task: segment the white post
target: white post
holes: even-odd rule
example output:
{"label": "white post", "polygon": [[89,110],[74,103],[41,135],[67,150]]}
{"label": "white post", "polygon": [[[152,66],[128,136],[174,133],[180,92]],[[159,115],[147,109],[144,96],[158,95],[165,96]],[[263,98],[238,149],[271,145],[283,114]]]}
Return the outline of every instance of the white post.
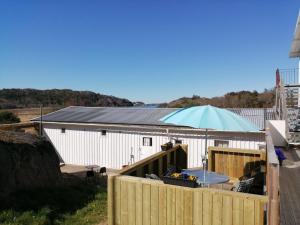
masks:
{"label": "white post", "polygon": [[207,142],[208,136],[207,132],[208,134],[208,129],[206,129],[205,132],[205,158],[203,168],[204,166],[204,185],[206,188],[206,173],[205,175],[207,168]]}

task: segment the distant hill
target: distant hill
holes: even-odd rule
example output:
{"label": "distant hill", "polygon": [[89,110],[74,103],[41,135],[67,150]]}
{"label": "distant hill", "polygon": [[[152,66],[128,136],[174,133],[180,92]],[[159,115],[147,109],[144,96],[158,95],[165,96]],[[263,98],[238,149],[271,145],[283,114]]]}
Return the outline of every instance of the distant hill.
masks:
{"label": "distant hill", "polygon": [[161,104],[160,107],[173,107],[177,108],[193,106],[202,105],[211,105],[224,108],[260,108],[273,107],[275,102],[275,89],[265,89],[263,92],[259,93],[256,91],[249,92],[251,91],[229,92],[223,96],[210,98],[201,97],[195,94],[193,97],[183,97],[168,103]]}
{"label": "distant hill", "polygon": [[24,108],[35,107],[39,107],[41,103],[45,107],[64,107],[72,105],[85,106],[133,106],[132,102],[126,99],[101,94],[88,91],[75,91],[68,89],[52,89],[48,90],[26,89],[0,89],[0,109]]}

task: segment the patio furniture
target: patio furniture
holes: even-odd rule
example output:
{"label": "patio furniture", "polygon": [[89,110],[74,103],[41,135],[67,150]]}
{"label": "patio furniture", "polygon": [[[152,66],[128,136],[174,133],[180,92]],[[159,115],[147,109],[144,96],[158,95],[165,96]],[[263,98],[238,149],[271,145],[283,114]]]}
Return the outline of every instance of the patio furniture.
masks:
{"label": "patio furniture", "polygon": [[89,170],[87,171],[86,172],[86,178],[90,178],[95,177],[95,172],[93,170]]}
{"label": "patio furniture", "polygon": [[147,179],[160,180],[160,178],[155,174],[145,174],[145,176]]}
{"label": "patio furniture", "polygon": [[225,183],[229,181],[229,177],[225,175],[214,172],[212,172],[204,170],[183,170],[182,173],[185,174],[194,176],[198,177],[197,182],[199,185],[204,186],[208,186],[212,184],[214,184]]}
{"label": "patio furniture", "polygon": [[100,166],[98,165],[87,165],[86,168],[91,171],[97,172],[100,168]]}
{"label": "patio furniture", "polygon": [[233,187],[233,191],[238,192],[249,193],[254,181],[254,178],[248,178],[250,179],[243,180],[239,182]]}
{"label": "patio furniture", "polygon": [[101,176],[104,176],[104,174],[107,175],[106,168],[107,167],[101,167],[100,170],[100,172],[99,172]]}
{"label": "patio furniture", "polygon": [[185,179],[182,177],[163,176],[162,179],[165,184],[167,184],[181,186],[194,188],[198,186],[197,180],[193,180]]}

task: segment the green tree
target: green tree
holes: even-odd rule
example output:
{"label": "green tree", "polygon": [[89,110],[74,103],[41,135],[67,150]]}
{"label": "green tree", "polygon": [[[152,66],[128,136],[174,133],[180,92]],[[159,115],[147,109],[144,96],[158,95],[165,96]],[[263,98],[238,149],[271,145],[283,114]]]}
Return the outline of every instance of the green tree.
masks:
{"label": "green tree", "polygon": [[6,111],[2,111],[4,112],[0,112],[0,124],[6,124],[15,123],[19,123],[20,121],[20,120],[14,113]]}

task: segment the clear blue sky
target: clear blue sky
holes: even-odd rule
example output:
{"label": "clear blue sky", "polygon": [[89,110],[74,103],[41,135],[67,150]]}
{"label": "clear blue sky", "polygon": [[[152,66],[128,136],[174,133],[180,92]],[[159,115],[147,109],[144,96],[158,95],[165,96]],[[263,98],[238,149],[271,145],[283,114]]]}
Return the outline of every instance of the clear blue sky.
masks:
{"label": "clear blue sky", "polygon": [[288,58],[289,51],[300,4],[299,0],[253,0],[249,1],[231,0],[153,0],[149,1],[143,0],[131,1],[71,0],[27,1],[0,0],[0,88],[36,88],[40,89],[59,88],[68,88],[78,90],[88,90],[127,98],[134,101],[139,100],[147,102],[162,102],[194,94],[209,97],[222,95],[228,91],[247,90],[261,90],[274,86],[275,68],[292,68],[297,66],[297,60]]}

